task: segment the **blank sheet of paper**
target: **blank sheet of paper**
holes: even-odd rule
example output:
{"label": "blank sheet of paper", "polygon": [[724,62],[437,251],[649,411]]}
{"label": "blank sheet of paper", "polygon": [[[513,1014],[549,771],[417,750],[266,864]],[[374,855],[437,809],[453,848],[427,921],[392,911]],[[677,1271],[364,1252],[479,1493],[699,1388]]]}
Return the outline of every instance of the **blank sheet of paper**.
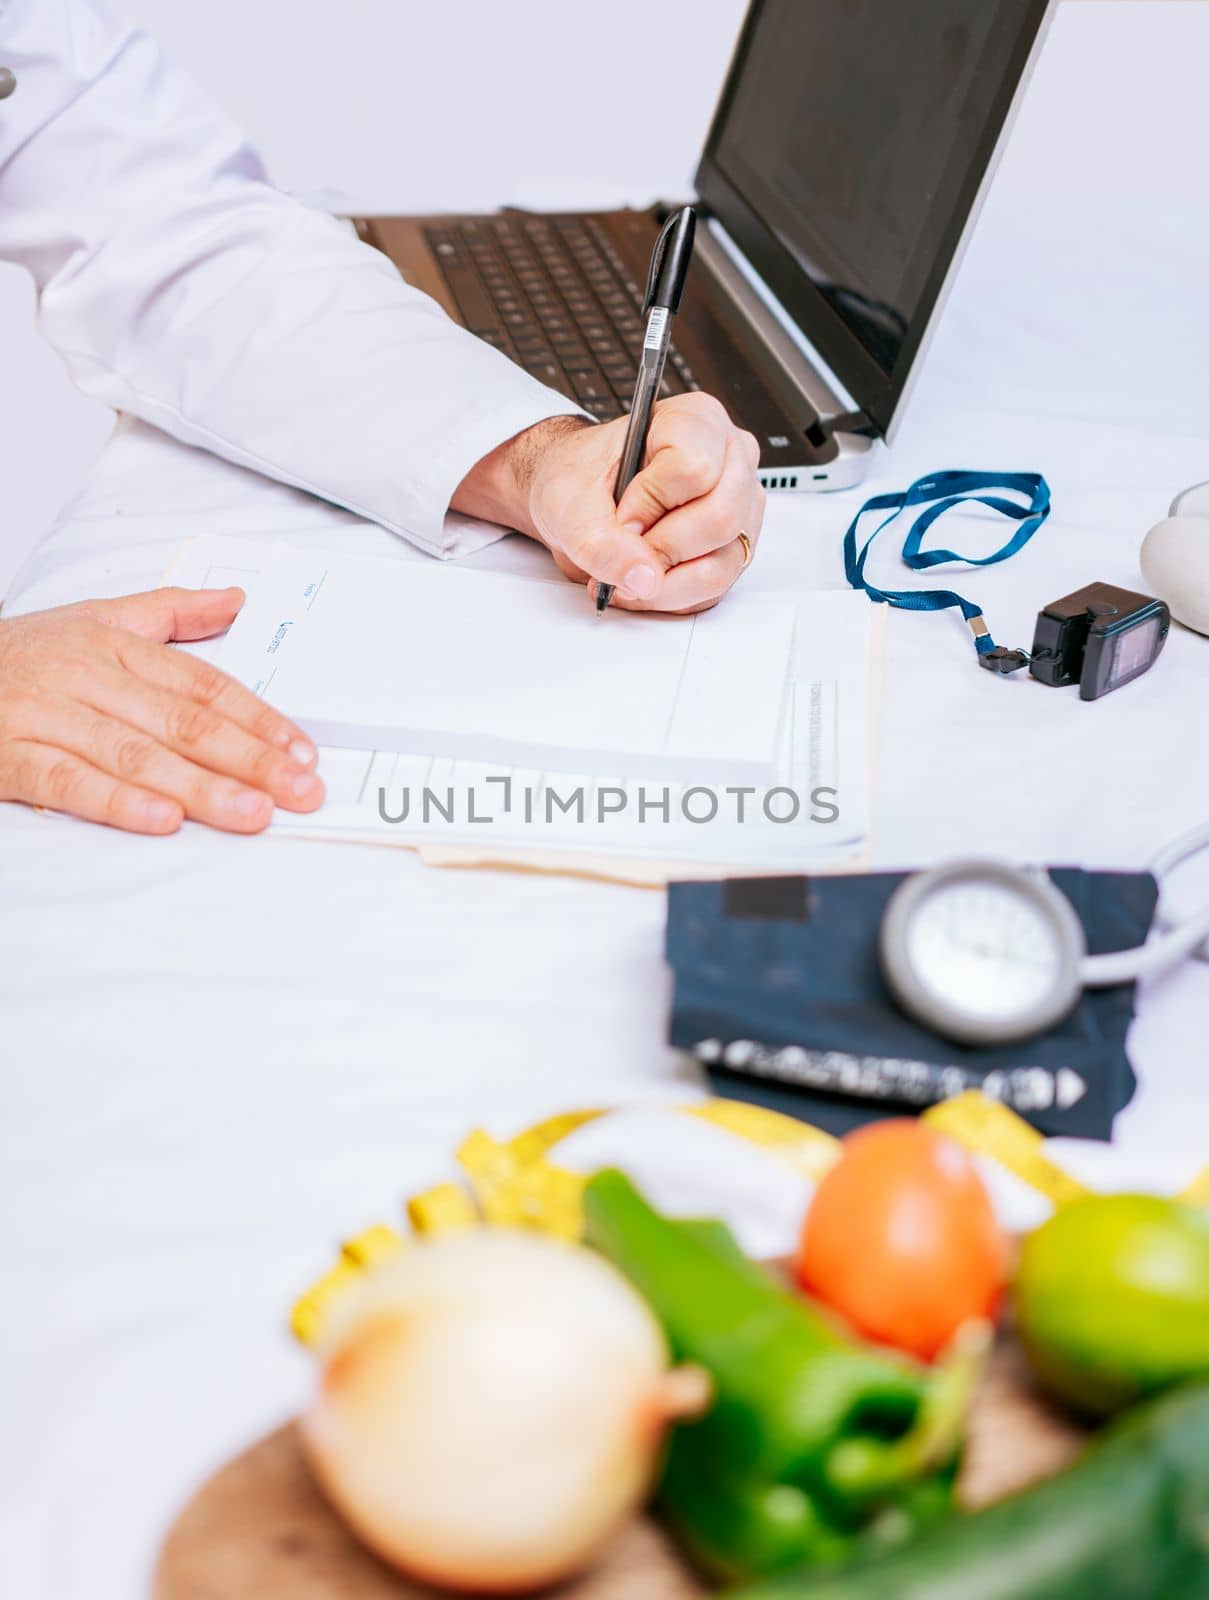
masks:
{"label": "blank sheet of paper", "polygon": [[731,778],[770,782],[776,771],[793,647],[795,606],[793,598],[738,588],[719,609],[690,618],[657,618],[613,610],[598,620],[582,587],[451,567],[313,552],[269,550],[219,658],[223,667],[294,719],[320,744],[595,773],[624,771],[702,780]]}

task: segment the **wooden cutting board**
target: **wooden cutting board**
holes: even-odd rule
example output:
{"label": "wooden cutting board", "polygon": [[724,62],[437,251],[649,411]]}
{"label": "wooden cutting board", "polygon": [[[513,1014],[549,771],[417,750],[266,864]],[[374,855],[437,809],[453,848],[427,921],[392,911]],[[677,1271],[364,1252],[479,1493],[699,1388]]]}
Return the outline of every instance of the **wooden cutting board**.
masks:
{"label": "wooden cutting board", "polygon": [[[404,1580],[383,1566],[354,1539],[321,1496],[301,1456],[296,1428],[291,1424],[261,1440],[222,1469],[203,1486],[172,1527],[162,1549],[154,1587],[154,1600],[431,1600],[432,1592]],[[960,1493],[966,1506],[978,1507],[1070,1464],[1086,1442],[1086,1433],[1043,1400],[1031,1386],[1021,1350],[1006,1336],[997,1345],[974,1410]],[[560,1600],[697,1600],[708,1591],[683,1567],[661,1529],[646,1517],[627,1527],[588,1576],[555,1592]]]}

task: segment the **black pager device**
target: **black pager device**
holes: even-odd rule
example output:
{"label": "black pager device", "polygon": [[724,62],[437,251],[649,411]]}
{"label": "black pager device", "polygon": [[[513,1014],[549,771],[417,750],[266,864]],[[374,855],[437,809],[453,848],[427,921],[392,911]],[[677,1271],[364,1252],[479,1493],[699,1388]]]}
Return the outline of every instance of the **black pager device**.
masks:
{"label": "black pager device", "polygon": [[1038,613],[1029,669],[1036,679],[1053,687],[1078,683],[1082,700],[1096,699],[1146,672],[1160,653],[1170,628],[1170,614],[1166,604],[1155,598],[1096,581],[1050,604]]}

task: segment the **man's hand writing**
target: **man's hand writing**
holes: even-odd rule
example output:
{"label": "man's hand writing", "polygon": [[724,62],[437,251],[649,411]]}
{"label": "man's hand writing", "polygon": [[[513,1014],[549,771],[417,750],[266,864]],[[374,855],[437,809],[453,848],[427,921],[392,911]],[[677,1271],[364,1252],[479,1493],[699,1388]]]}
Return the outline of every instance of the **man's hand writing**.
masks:
{"label": "man's hand writing", "polygon": [[454,508],[520,529],[548,546],[561,570],[576,582],[614,584],[614,604],[633,610],[691,613],[714,605],[743,571],[748,555],[740,531],[754,550],[763,520],[764,492],[757,478],[758,445],[753,436],[735,427],[718,401],[698,392],[665,399],[654,410],[644,466],[614,507],[613,488],[625,430],[625,419],[594,426],[569,417],[542,423],[503,445],[471,470],[453,499]]}

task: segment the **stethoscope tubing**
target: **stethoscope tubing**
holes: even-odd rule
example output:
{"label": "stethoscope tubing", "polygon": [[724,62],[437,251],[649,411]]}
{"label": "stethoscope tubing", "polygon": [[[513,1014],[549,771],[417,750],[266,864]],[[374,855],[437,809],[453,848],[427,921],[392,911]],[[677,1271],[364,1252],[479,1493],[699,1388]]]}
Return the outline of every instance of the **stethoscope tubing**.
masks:
{"label": "stethoscope tubing", "polygon": [[1154,920],[1158,935],[1136,949],[1085,957],[1080,964],[1080,979],[1085,987],[1104,987],[1156,975],[1190,956],[1209,962],[1209,904],[1189,917],[1178,917],[1170,911],[1165,892],[1165,881],[1176,867],[1209,845],[1209,824],[1202,824],[1160,848],[1148,863],[1148,869],[1159,883],[1159,898]]}
{"label": "stethoscope tubing", "polygon": [[[1188,920],[1178,916],[1170,909],[1165,889],[1165,879],[1182,863],[1209,846],[1209,823],[1200,825],[1174,840],[1157,852],[1148,864],[1148,868],[1160,884],[1160,896],[1155,915],[1156,926],[1163,931],[1184,925],[1187,920],[1194,922],[1202,921],[1202,913]],[[1198,959],[1209,963],[1209,936],[1188,952]]]}

